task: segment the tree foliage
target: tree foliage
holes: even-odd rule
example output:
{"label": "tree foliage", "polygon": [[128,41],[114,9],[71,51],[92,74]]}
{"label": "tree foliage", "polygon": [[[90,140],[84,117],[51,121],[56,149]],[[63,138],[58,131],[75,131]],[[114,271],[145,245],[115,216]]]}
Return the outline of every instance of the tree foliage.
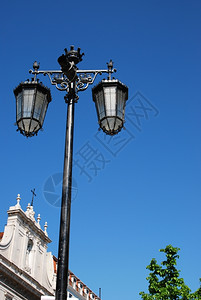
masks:
{"label": "tree foliage", "polygon": [[177,261],[179,257],[178,252],[181,249],[169,245],[164,249],[160,249],[160,252],[164,252],[166,255],[166,260],[162,261],[161,265],[157,264],[156,259],[152,259],[150,263],[147,267],[151,272],[147,278],[149,284],[148,289],[150,293],[140,292],[140,294],[143,300],[176,300],[181,299],[185,300],[192,299],[201,299],[201,287],[194,293],[192,293],[189,287],[184,283],[184,279],[180,277],[180,271],[176,269]]}

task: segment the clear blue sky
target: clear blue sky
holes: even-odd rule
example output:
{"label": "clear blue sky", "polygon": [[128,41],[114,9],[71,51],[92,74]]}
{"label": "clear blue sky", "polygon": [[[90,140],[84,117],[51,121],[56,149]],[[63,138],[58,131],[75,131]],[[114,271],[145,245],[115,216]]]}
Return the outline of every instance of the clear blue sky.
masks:
{"label": "clear blue sky", "polygon": [[[77,187],[72,207],[71,239],[70,250],[70,269],[95,292],[101,287],[103,300],[140,299],[139,292],[147,289],[146,277],[148,273],[146,267],[153,256],[160,260],[164,257],[157,251],[169,244],[181,248],[179,266],[186,283],[194,290],[198,288],[201,275],[201,220],[200,216],[201,204],[201,45],[201,4],[200,0],[186,1],[113,1],[57,1],[48,0],[30,2],[13,0],[1,2],[0,34],[1,74],[1,116],[0,120],[1,156],[1,191],[0,230],[2,232],[7,219],[6,210],[15,203],[16,194],[21,193],[23,210],[31,199],[31,189],[35,187],[37,195],[34,205],[35,212],[41,214],[41,223],[48,222],[48,233],[53,242],[49,246],[49,250],[57,256],[60,209],[49,202],[53,201],[44,194],[50,180],[58,173],[62,173],[64,144],[66,106],[63,99],[64,94],[52,87],[53,101],[49,106],[44,124],[44,131],[39,133],[37,137],[27,139],[15,131],[15,102],[13,90],[20,82],[30,77],[28,72],[35,59],[39,61],[42,69],[59,69],[57,58],[63,53],[63,49],[73,44],[82,49],[85,54],[83,61],[79,65],[79,69],[105,68],[107,62],[112,58],[118,71],[115,76],[129,86],[129,100],[126,121],[127,130],[122,132],[116,140],[105,140],[101,134],[97,135],[97,119],[90,88],[81,94],[76,108],[74,157],[83,164],[81,153],[85,146],[93,148],[105,161],[98,159],[92,153],[86,167],[89,175],[81,174],[78,165],[74,167],[73,177]],[[139,103],[144,103],[149,109],[145,115],[139,107]],[[50,87],[49,79],[41,77],[42,81]],[[137,119],[132,113],[134,109],[141,115]],[[55,186],[55,193],[60,193],[61,185]],[[95,171],[92,167],[95,163],[100,168]]]}

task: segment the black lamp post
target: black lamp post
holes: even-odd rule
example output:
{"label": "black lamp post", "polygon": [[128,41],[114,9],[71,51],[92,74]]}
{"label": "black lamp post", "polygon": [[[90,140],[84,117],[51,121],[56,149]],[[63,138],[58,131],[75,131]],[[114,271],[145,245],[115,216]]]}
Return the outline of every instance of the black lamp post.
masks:
{"label": "black lamp post", "polygon": [[107,134],[112,135],[117,134],[122,128],[124,123],[125,105],[128,95],[128,87],[119,81],[111,78],[111,74],[116,71],[111,60],[108,64],[108,69],[104,70],[79,70],[76,65],[82,60],[82,55],[79,47],[76,51],[72,45],[69,52],[66,48],[64,54],[57,59],[62,70],[53,70],[39,71],[39,66],[36,61],[33,65],[34,70],[29,70],[34,76],[31,82],[20,83],[14,91],[16,99],[16,123],[20,132],[28,138],[36,134],[42,127],[48,105],[51,100],[50,90],[37,81],[37,74],[48,75],[52,85],[55,85],[58,90],[67,92],[64,98],[68,106],[67,112],[66,133],[63,176],[62,197],[61,209],[58,257],[57,279],[56,288],[56,300],[67,300],[68,275],[69,253],[70,222],[71,208],[72,172],[73,138],[74,120],[74,105],[78,99],[78,92],[86,90],[94,81],[98,74],[108,73],[108,80],[103,80],[96,86],[92,89],[93,99],[96,105],[99,125],[102,130]]}

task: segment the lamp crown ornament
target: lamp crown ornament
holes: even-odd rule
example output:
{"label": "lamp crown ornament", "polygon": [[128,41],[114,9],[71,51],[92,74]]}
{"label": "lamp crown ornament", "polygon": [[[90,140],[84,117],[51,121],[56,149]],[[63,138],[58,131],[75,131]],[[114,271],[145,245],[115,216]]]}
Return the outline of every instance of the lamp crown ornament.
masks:
{"label": "lamp crown ornament", "polygon": [[84,54],[83,52],[81,55],[80,50],[81,52],[81,48],[77,47],[79,48],[76,50],[74,49],[74,45],[71,45],[70,48],[69,52],[66,47],[65,50],[64,48],[66,58],[71,62],[74,62],[74,64],[78,64],[81,60],[82,62],[82,57]]}

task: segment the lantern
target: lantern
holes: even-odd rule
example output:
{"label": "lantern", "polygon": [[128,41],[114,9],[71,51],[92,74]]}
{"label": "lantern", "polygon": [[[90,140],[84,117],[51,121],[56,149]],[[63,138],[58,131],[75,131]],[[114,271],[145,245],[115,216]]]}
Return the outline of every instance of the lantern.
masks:
{"label": "lantern", "polygon": [[20,83],[14,91],[16,99],[16,122],[19,132],[28,137],[34,136],[36,134],[37,136],[38,131],[42,128],[46,112],[48,105],[51,100],[51,94],[49,89],[40,83],[36,81]]}
{"label": "lantern", "polygon": [[128,98],[128,87],[116,79],[109,79],[107,80],[103,80],[97,85],[92,89],[93,100],[95,103],[97,112],[98,120],[100,127],[106,134],[113,135],[117,134],[122,128],[124,124],[125,108],[126,101]]}

